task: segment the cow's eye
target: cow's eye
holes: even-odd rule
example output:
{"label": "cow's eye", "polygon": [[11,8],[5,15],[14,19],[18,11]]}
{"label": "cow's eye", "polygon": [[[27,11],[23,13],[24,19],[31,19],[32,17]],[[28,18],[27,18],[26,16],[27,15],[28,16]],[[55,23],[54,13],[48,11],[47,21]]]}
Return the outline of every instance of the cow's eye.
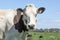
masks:
{"label": "cow's eye", "polygon": [[30,17],[28,17],[28,24],[30,21]]}

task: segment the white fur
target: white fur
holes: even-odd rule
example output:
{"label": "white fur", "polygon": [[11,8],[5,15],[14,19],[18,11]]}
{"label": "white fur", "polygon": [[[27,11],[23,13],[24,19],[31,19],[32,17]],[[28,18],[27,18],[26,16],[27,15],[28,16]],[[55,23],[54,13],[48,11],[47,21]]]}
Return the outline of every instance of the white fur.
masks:
{"label": "white fur", "polygon": [[[4,34],[5,35],[5,39],[4,40],[10,40],[10,39],[12,40],[15,39],[15,37],[16,37],[17,40],[17,37],[15,36],[18,35],[18,32],[15,30],[15,28],[14,28],[14,23],[13,20],[14,20],[15,15],[17,15],[17,11],[16,10],[0,10],[0,39],[3,39]],[[11,29],[13,30],[11,31]],[[3,33],[5,33],[3,34]],[[14,38],[12,39],[12,38]],[[15,32],[15,33],[14,33]],[[9,34],[9,35],[8,35]],[[15,34],[16,34],[16,35]]]}
{"label": "white fur", "polygon": [[27,19],[28,20],[28,24],[25,25],[33,25],[31,24],[36,25],[36,19],[35,15],[37,14],[37,9],[33,4],[29,4],[25,7],[24,12],[27,16],[24,15],[24,19]]}

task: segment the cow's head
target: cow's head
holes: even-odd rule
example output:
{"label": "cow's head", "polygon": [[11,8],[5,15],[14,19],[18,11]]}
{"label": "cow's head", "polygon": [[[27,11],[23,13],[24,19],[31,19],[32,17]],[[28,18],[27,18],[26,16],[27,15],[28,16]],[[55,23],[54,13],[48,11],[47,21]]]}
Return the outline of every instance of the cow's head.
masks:
{"label": "cow's head", "polygon": [[36,8],[34,5],[30,4],[26,5],[26,6],[23,11],[23,16],[24,14],[23,19],[24,23],[27,27],[29,29],[34,29],[36,24],[36,18],[37,14],[42,14],[45,10],[45,8],[43,7],[41,7],[37,9]]}
{"label": "cow's head", "polygon": [[[22,10],[23,9],[18,9],[17,11],[18,15],[17,13],[18,17],[20,15],[23,15],[22,19],[23,21],[23,23],[27,29],[34,29],[36,24],[36,18],[37,14],[42,14],[45,10],[45,8],[43,7],[41,7],[37,9],[36,8],[34,5],[30,4],[26,5],[26,7]],[[20,17],[21,17],[22,16],[20,16]],[[21,20],[21,19],[20,18],[20,20]],[[18,20],[17,19],[17,21],[18,21]],[[22,25],[22,27],[23,27],[23,26]]]}

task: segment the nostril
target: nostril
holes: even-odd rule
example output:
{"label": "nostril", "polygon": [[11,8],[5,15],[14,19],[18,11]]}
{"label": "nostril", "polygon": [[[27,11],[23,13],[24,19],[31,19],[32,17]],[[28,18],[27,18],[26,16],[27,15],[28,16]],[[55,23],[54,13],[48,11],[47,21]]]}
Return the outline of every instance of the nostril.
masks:
{"label": "nostril", "polygon": [[30,28],[30,25],[27,26]]}
{"label": "nostril", "polygon": [[28,25],[29,29],[31,29],[31,27],[32,26]]}

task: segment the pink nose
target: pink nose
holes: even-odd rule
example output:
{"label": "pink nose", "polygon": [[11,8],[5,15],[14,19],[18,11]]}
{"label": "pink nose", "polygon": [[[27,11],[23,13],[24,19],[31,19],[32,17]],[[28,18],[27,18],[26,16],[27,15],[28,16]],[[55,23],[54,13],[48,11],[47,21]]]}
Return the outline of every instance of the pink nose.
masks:
{"label": "pink nose", "polygon": [[31,29],[35,29],[34,28],[35,25],[29,25],[27,26]]}

